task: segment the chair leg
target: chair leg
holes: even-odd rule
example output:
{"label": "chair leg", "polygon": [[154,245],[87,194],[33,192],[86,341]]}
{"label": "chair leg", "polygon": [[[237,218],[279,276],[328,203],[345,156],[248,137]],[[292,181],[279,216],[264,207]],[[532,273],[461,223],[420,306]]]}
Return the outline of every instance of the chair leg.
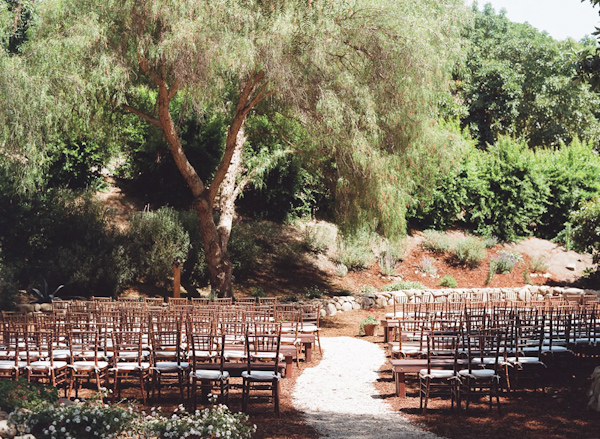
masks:
{"label": "chair leg", "polygon": [[280,395],[280,380],[276,379],[274,383],[273,384],[273,393],[274,405],[274,409],[276,416],[279,416],[280,414],[279,393]]}

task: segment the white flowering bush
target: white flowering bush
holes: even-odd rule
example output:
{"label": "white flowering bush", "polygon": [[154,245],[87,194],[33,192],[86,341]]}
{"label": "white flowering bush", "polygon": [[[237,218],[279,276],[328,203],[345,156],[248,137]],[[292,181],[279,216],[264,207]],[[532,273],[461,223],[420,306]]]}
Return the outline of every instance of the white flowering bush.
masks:
{"label": "white flowering bush", "polygon": [[105,439],[116,438],[130,431],[139,415],[134,412],[131,406],[127,407],[103,404],[97,401],[91,400],[83,403],[77,403],[70,405],[60,405],[56,406],[50,405],[35,412],[14,412],[9,420],[14,425],[23,433],[31,433],[38,438],[59,439],[80,439],[101,438]]}
{"label": "white flowering bush", "polygon": [[[160,412],[160,407],[152,410],[151,414],[139,413],[130,406],[104,404],[100,398],[81,402],[76,401],[73,405],[47,405],[34,412],[24,409],[19,409],[9,415],[9,423],[21,433],[30,433],[39,439],[105,439],[130,437],[160,439],[177,438],[201,439],[206,438],[228,438],[243,439],[250,438],[256,431],[256,426],[248,424],[248,416],[242,413],[234,414],[224,405],[216,405],[202,410],[198,410],[193,414],[187,413],[182,405],[169,417]],[[215,402],[213,397],[210,401]]]}
{"label": "white flowering bush", "polygon": [[226,405],[217,405],[203,410],[197,410],[192,414],[186,412],[182,405],[169,418],[155,410],[149,415],[139,420],[139,424],[136,430],[142,437],[149,437],[162,439],[175,438],[179,439],[184,438],[194,439],[207,438],[234,438],[238,439],[251,438],[257,427],[248,423],[248,416],[242,413],[232,414]]}

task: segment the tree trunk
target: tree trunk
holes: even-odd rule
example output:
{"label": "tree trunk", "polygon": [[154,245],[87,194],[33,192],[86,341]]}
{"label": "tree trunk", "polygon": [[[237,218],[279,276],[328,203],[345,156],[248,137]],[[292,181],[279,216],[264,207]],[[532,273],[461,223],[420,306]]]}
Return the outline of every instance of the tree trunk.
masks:
{"label": "tree trunk", "polygon": [[[169,106],[179,87],[179,82],[175,81],[172,86],[168,87],[163,74],[151,71],[145,58],[140,56],[139,66],[158,87],[158,119],[122,103],[121,107],[143,118],[163,131],[175,163],[191,190],[194,197],[194,204],[198,217],[212,292],[219,297],[233,297],[232,266],[227,249],[235,211],[235,200],[242,186],[236,188],[237,178],[242,170],[242,150],[246,140],[245,133],[245,125],[248,112],[260,101],[271,94],[266,92],[266,85],[259,86],[264,77],[263,71],[254,74],[249,77],[241,93],[234,118],[230,126],[226,141],[224,156],[209,187],[205,186],[186,156],[171,116]],[[214,203],[217,193],[220,194],[218,210],[220,214],[218,228],[214,218]]]}

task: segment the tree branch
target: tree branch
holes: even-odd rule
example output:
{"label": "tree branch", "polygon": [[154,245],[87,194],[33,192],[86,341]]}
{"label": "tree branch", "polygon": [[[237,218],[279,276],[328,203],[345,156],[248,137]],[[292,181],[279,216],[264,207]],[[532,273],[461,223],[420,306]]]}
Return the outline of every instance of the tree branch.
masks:
{"label": "tree branch", "polygon": [[153,125],[158,126],[156,127],[163,128],[159,120],[147,115],[147,114],[135,108],[128,105],[123,104],[119,104],[115,101],[111,99],[113,106],[122,108],[142,118]]}

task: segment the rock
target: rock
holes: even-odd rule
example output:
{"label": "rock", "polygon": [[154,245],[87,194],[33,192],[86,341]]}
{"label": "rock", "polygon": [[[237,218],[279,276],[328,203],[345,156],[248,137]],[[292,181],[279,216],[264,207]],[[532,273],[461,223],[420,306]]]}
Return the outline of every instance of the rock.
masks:
{"label": "rock", "polygon": [[578,288],[567,288],[563,290],[563,294],[577,294],[582,295],[586,292],[582,289]]}
{"label": "rock", "polygon": [[52,304],[48,303],[43,303],[45,304],[41,304],[40,307],[42,312],[51,312],[53,311],[53,307]]}
{"label": "rock", "polygon": [[384,297],[380,297],[382,296],[376,298],[375,302],[377,306],[378,307],[383,307],[387,306],[387,299]]}
{"label": "rock", "polygon": [[337,312],[336,306],[332,303],[329,303],[327,306],[326,313],[327,311],[327,316],[332,316],[336,314]]}
{"label": "rock", "polygon": [[350,302],[346,302],[342,304],[341,310],[345,312],[350,311],[354,308]]}
{"label": "rock", "polygon": [[361,309],[361,307],[359,303],[355,302],[354,302],[352,306],[353,306],[353,310],[357,310]]}
{"label": "rock", "polygon": [[16,306],[15,310],[18,312],[24,313],[28,313],[33,312],[35,308],[33,304],[20,304]]}
{"label": "rock", "polygon": [[34,312],[40,312],[41,310],[41,304],[34,304]]}

